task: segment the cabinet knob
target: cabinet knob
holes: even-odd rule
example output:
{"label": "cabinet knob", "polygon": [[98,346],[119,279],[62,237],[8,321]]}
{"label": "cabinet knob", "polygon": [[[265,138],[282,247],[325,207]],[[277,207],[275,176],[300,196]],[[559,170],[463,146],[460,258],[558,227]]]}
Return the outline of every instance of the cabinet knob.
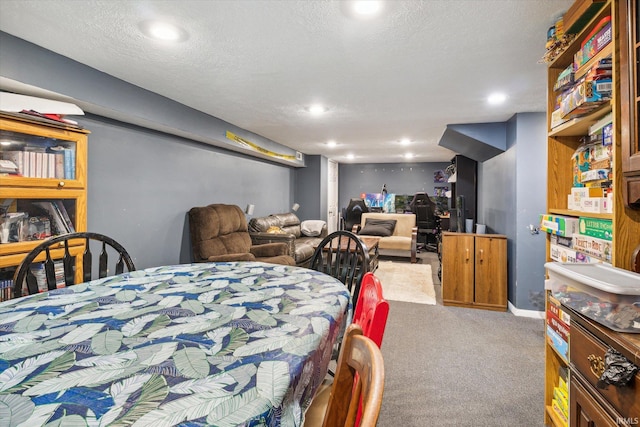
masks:
{"label": "cabinet knob", "polygon": [[58,184],[58,187],[63,187],[65,186],[65,182],[64,181],[60,181]]}

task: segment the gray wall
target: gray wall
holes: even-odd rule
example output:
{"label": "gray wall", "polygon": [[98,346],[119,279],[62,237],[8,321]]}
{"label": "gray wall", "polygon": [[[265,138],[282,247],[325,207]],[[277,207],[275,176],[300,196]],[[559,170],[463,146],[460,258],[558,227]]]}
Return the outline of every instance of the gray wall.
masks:
{"label": "gray wall", "polygon": [[293,188],[294,190],[294,200],[301,206],[297,213],[300,220],[315,219],[327,220],[328,164],[328,160],[326,157],[317,155],[307,155],[305,158],[306,167],[296,169],[293,174],[294,178]]}
{"label": "gray wall", "polygon": [[434,186],[450,186],[446,183],[433,183],[434,171],[443,170],[451,163],[425,163],[375,164],[339,164],[339,210],[346,207],[350,199],[354,197],[359,197],[361,193],[380,193],[383,185],[386,185],[388,192],[394,194],[414,194],[418,192],[424,192],[433,196]]}
{"label": "gray wall", "polygon": [[[139,88],[34,45],[0,32],[0,76],[82,100],[84,109],[95,113],[77,117],[80,124],[90,130],[88,156],[88,229],[114,236],[130,251],[137,268],[191,262],[186,212],[192,207],[215,203],[237,204],[244,209],[247,204],[255,204],[255,216],[288,211],[293,202],[294,187],[293,168],[231,151],[211,145],[210,135],[223,135],[228,129],[280,152],[284,149],[278,144],[175,102]],[[116,121],[114,117],[132,120],[147,127]],[[152,130],[147,126],[159,127],[162,131]],[[96,111],[112,114],[107,118]]]}
{"label": "gray wall", "polygon": [[487,224],[488,230],[493,233],[506,235],[508,239],[508,251],[509,301],[519,309],[543,310],[544,264],[546,257],[543,235],[531,235],[527,227],[530,223],[536,225],[540,222],[538,215],[546,210],[546,117],[544,113],[522,113],[514,116],[507,122],[507,150],[502,154],[479,164],[478,181],[478,202],[479,222]]}
{"label": "gray wall", "polygon": [[[290,205],[289,188],[291,169],[226,152],[217,148],[153,131],[92,116],[81,119],[81,124],[90,130],[88,158],[88,229],[112,236],[126,247],[134,259],[137,268],[191,262],[191,257],[187,213],[191,207],[217,203],[237,204],[243,209],[250,203],[255,205],[255,217],[281,211]],[[279,191],[265,192],[264,186],[255,183],[268,183]]]}

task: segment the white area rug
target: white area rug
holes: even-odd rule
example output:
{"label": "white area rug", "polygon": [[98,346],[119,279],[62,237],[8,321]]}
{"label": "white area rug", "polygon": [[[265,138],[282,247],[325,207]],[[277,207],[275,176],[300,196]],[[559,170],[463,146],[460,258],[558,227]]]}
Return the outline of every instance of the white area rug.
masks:
{"label": "white area rug", "polygon": [[421,304],[436,305],[435,291],[433,286],[431,266],[427,264],[417,264],[401,263],[389,261],[380,261],[378,267],[374,273],[381,283],[383,288],[383,297],[388,300],[401,301]]}

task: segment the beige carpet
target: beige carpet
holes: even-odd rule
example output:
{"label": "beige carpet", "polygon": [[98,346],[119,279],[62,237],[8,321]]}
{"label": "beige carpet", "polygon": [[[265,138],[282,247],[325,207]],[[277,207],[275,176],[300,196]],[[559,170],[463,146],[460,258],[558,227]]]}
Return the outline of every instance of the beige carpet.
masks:
{"label": "beige carpet", "polygon": [[388,300],[409,302],[421,304],[436,305],[435,291],[433,286],[431,266],[428,264],[415,264],[387,261],[380,261],[378,267],[374,273],[378,278],[382,285],[384,298]]}

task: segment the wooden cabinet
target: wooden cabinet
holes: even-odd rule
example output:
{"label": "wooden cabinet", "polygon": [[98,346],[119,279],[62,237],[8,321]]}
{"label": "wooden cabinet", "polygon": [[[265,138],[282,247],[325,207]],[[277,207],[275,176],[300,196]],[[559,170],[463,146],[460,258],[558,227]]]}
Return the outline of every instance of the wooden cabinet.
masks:
{"label": "wooden cabinet", "polygon": [[[3,159],[11,159],[19,168],[19,174],[0,174],[0,280],[12,279],[15,268],[30,251],[48,236],[71,231],[86,231],[87,215],[87,139],[88,131],[78,128],[61,125],[42,123],[33,119],[0,114],[0,154]],[[56,219],[47,207],[61,214]],[[77,269],[76,274],[81,274],[81,269]]]}
{"label": "wooden cabinet", "polygon": [[507,311],[507,259],[506,236],[443,232],[442,237],[442,295],[444,305],[451,305],[487,309],[499,311]]}
{"label": "wooden cabinet", "polygon": [[619,0],[618,5],[618,12],[621,32],[620,39],[620,77],[621,119],[620,123],[621,135],[623,186],[624,204],[634,209],[640,209],[640,138],[639,134],[640,106],[640,83],[639,78],[640,68],[639,64],[640,58],[640,9],[638,5],[638,0]]}

